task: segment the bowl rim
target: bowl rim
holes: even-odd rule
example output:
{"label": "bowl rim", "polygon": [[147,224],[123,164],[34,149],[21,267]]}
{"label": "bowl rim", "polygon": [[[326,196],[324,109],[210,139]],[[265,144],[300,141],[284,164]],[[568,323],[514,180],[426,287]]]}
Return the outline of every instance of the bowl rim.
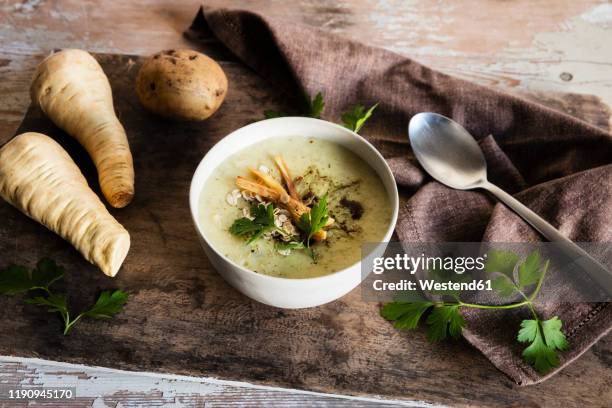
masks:
{"label": "bowl rim", "polygon": [[[212,251],[223,260],[242,272],[260,279],[282,282],[310,282],[330,280],[339,275],[349,273],[356,265],[361,263],[363,259],[344,268],[322,276],[303,278],[293,278],[273,276],[253,271],[238,264],[217,250],[203,232],[198,222],[194,205],[198,205],[202,191],[195,191],[195,179],[205,166],[206,159],[214,154],[220,145],[238,132],[253,127],[260,126],[264,123],[287,121],[314,121],[341,131],[356,139],[374,153],[393,182],[393,189],[386,192],[391,200],[392,214],[388,227],[381,242],[388,242],[395,230],[399,211],[399,195],[396,180],[389,165],[382,155],[368,140],[351,130],[335,123],[315,118],[295,116],[277,118],[265,119],[237,128],[222,138],[208,150],[197,166],[190,183],[189,200],[190,212],[196,231]],[[236,150],[225,158],[240,151]]]}

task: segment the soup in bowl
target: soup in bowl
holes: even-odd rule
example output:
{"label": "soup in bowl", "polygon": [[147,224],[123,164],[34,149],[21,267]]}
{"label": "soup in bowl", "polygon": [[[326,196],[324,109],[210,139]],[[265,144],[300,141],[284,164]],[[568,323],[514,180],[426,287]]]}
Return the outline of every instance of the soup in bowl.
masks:
{"label": "soup in bowl", "polygon": [[336,124],[312,118],[287,117],[261,121],[236,130],[213,147],[198,166],[191,185],[190,204],[193,219],[202,245],[211,262],[222,276],[234,287],[251,298],[269,305],[286,308],[299,308],[316,306],[339,298],[358,285],[362,278],[360,263],[363,245],[367,243],[379,243],[374,250],[382,253],[394,230],[398,211],[398,197],[397,188],[389,167],[378,151],[364,139],[353,132]]}

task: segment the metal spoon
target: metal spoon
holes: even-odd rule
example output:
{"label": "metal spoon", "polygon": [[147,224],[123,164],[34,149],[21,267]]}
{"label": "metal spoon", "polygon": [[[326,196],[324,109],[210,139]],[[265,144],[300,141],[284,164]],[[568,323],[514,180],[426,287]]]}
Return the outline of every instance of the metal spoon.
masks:
{"label": "metal spoon", "polygon": [[460,125],[447,117],[433,113],[419,113],[412,118],[409,124],[409,136],[412,149],[418,161],[433,178],[442,183],[455,189],[466,190],[479,188],[487,190],[529,223],[545,237],[551,241],[560,243],[563,251],[579,266],[583,269],[605,290],[608,295],[612,297],[612,274],[601,264],[555,228],[531,210],[503,190],[487,180],[486,162],[483,154],[475,139]]}

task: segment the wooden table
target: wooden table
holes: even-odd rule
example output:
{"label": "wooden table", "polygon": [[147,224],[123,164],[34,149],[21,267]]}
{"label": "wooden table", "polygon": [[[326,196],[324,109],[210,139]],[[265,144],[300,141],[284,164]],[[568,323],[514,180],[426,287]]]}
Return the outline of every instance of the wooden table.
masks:
{"label": "wooden table", "polygon": [[[318,27],[374,45],[392,49],[448,73],[523,95],[582,118],[605,129],[610,129],[610,107],[612,103],[612,47],[608,45],[612,30],[612,4],[594,1],[540,1],[518,0],[505,2],[453,1],[360,0],[356,1],[305,0],[293,2],[279,0],[223,1],[228,6],[236,5]],[[181,36],[198,9],[198,1],[175,2],[156,0],[125,2],[6,0],[0,3],[0,141],[12,135],[21,120],[29,101],[28,88],[38,56],[56,48],[74,47],[100,52],[146,55],[162,49],[194,46]],[[52,386],[68,384],[79,387],[81,398],[72,406],[156,406],[164,404],[175,406],[198,406],[220,404],[281,406],[314,405],[326,406],[393,405],[426,406],[440,402],[434,395],[420,402],[406,395],[406,401],[381,401],[376,399],[343,397],[272,388],[212,379],[163,376],[53,363],[41,360],[0,357],[0,381],[15,384],[23,382]],[[610,366],[612,339],[608,337],[597,344],[569,368],[545,384],[533,388],[543,391],[541,405],[554,405],[554,387],[574,384],[575,405],[601,405],[612,400]],[[580,379],[592,374],[608,376],[597,396],[584,394]],[[499,401],[508,401],[516,387],[510,386]],[[448,390],[465,400],[460,390]]]}

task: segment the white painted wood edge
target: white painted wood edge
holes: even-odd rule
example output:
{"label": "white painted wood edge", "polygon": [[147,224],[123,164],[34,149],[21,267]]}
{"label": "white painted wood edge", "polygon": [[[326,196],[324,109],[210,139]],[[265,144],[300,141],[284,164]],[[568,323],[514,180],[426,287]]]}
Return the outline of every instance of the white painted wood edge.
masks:
{"label": "white painted wood edge", "polygon": [[417,400],[401,400],[389,399],[382,396],[366,397],[352,396],[311,391],[253,384],[246,382],[226,380],[210,377],[199,377],[142,371],[134,371],[122,370],[98,366],[91,366],[47,360],[36,358],[32,358],[9,356],[0,356],[0,364],[5,363],[18,363],[28,366],[36,365],[41,366],[46,366],[66,370],[70,370],[81,371],[85,373],[90,372],[94,370],[100,372],[110,374],[118,374],[140,376],[156,379],[174,381],[181,381],[227,387],[234,387],[265,391],[280,392],[295,394],[326,397],[365,402],[395,404],[399,406],[405,406],[423,408],[441,408],[445,406],[441,405],[429,403],[425,401]]}

